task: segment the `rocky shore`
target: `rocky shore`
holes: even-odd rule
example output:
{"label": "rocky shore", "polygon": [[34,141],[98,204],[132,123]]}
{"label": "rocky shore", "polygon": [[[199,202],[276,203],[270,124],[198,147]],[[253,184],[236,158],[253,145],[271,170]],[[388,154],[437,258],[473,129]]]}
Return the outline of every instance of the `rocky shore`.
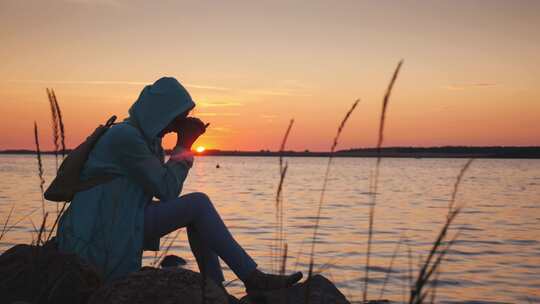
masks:
{"label": "rocky shore", "polygon": [[179,267],[166,267],[160,268],[144,267],[122,279],[106,285],[96,270],[73,254],[68,254],[57,251],[54,245],[47,244],[42,246],[17,245],[0,254],[0,298],[2,303],[29,303],[46,304],[50,303],[91,304],[141,304],[152,303],[175,304],[190,303],[221,304],[234,303],[257,304],[275,303],[346,304],[350,303],[331,281],[321,275],[317,275],[292,287],[248,296],[238,299],[228,295],[226,291],[209,280],[204,280],[201,274]]}

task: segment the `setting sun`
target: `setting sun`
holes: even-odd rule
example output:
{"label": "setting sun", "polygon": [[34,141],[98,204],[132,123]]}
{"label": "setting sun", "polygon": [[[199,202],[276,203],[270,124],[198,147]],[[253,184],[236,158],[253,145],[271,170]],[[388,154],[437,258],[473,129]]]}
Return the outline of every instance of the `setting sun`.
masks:
{"label": "setting sun", "polygon": [[198,146],[196,149],[197,154],[198,153],[201,153],[205,151],[205,147],[201,146]]}

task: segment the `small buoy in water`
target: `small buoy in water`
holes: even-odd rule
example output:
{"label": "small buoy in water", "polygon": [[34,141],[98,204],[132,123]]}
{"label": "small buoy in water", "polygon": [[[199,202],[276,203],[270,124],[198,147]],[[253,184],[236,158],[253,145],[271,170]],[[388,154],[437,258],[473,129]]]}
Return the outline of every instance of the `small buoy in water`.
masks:
{"label": "small buoy in water", "polygon": [[216,168],[218,168],[219,170],[220,166],[219,164],[220,163],[216,164]]}

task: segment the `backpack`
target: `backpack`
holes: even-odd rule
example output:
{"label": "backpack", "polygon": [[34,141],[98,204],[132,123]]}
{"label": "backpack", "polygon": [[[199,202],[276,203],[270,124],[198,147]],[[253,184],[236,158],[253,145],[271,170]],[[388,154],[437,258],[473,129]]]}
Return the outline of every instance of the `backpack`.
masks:
{"label": "backpack", "polygon": [[104,125],[99,125],[91,135],[83,142],[69,153],[67,157],[63,160],[58,170],[57,175],[44,193],[44,197],[49,201],[62,202],[70,202],[77,192],[89,189],[100,184],[106,183],[116,177],[115,175],[107,174],[92,177],[86,180],[80,180],[80,175],[91,151],[99,139],[113,124],[117,117],[112,115]]}

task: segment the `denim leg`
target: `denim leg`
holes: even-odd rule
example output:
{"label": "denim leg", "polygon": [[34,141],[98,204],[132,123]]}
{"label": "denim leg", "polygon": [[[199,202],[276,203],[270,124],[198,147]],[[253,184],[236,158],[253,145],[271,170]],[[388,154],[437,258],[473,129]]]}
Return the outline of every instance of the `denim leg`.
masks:
{"label": "denim leg", "polygon": [[179,228],[187,227],[190,246],[197,260],[200,269],[216,281],[224,281],[217,256],[221,257],[238,277],[243,281],[257,265],[232,236],[206,194],[202,193],[191,193],[166,202],[150,203],[145,210],[145,237],[161,237]]}
{"label": "denim leg", "polygon": [[223,272],[217,254],[213,251],[201,240],[201,236],[195,227],[191,226],[187,226],[187,233],[190,247],[196,259],[199,269],[202,273],[206,275],[216,283],[221,284],[224,280]]}

